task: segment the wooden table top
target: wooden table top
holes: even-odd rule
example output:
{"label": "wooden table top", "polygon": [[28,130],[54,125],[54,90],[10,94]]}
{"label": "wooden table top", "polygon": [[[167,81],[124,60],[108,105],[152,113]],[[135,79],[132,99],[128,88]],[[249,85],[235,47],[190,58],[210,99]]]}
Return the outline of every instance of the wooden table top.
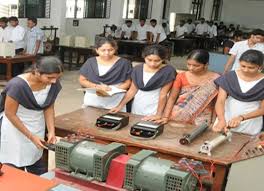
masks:
{"label": "wooden table top", "polygon": [[96,119],[100,116],[107,113],[107,110],[106,110],[89,107],[85,109],[80,109],[73,112],[56,117],[55,124],[56,130],[59,132],[69,133],[86,132],[87,134],[95,137],[95,139],[104,140],[123,143],[129,146],[139,147],[143,149],[151,149],[164,154],[181,157],[185,157],[209,162],[214,161],[214,163],[222,165],[228,165],[237,160],[241,160],[240,155],[237,154],[245,144],[251,140],[251,137],[247,135],[237,133],[233,133],[232,141],[223,143],[212,151],[212,156],[208,156],[204,154],[199,154],[198,152],[204,141],[211,140],[220,134],[208,130],[195,140],[189,145],[180,145],[179,140],[183,134],[192,131],[195,127],[188,125],[170,123],[164,127],[164,133],[153,140],[141,140],[132,138],[129,133],[130,127],[141,119],[143,117],[126,113],[130,116],[129,121],[129,125],[117,131],[112,131],[100,129],[95,126]]}
{"label": "wooden table top", "polygon": [[31,61],[36,59],[36,56],[34,55],[24,54],[26,55],[16,55],[13,57],[0,57],[0,63],[5,63],[10,62],[15,63],[20,62]]}

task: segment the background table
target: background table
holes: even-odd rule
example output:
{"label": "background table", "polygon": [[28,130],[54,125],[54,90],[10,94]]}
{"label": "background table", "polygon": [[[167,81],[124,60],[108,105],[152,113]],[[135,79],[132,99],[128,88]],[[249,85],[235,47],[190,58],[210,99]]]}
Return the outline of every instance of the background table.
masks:
{"label": "background table", "polygon": [[6,71],[5,80],[10,80],[12,77],[12,65],[15,64],[20,64],[18,63],[24,64],[25,62],[29,63],[29,62],[33,64],[35,62],[36,56],[32,55],[17,55],[13,57],[9,57],[3,58],[5,57],[0,57],[0,64],[5,64],[6,66]]}

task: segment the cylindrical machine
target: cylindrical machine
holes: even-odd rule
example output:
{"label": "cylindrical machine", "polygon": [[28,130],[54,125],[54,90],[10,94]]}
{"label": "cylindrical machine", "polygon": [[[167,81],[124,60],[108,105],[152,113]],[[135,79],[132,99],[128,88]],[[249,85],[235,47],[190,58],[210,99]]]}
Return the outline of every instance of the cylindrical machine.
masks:
{"label": "cylindrical machine", "polygon": [[189,134],[184,135],[183,138],[181,138],[179,142],[180,142],[180,144],[184,145],[189,144],[197,137],[201,134],[208,128],[208,125],[209,124],[205,123],[203,124],[199,127],[194,130],[194,131]]}
{"label": "cylindrical machine", "polygon": [[78,172],[85,173],[85,174],[88,173],[92,174],[93,172],[94,164],[94,154],[99,150],[103,147],[102,146],[96,143],[88,141],[82,141],[74,147],[70,155],[70,166],[74,171],[78,170]]}
{"label": "cylindrical machine", "polygon": [[205,141],[203,145],[202,145],[200,149],[200,153],[208,154],[209,156],[211,155],[211,151],[216,147],[222,143],[227,140],[231,141],[231,138],[232,134],[229,130],[226,134],[223,134],[210,141]]}
{"label": "cylindrical machine", "polygon": [[135,178],[135,186],[140,189],[144,190],[155,191],[159,191],[163,190],[164,182],[164,178],[167,172],[174,163],[171,161],[159,159],[155,157],[147,157],[149,158],[145,159],[139,167],[136,173]]}

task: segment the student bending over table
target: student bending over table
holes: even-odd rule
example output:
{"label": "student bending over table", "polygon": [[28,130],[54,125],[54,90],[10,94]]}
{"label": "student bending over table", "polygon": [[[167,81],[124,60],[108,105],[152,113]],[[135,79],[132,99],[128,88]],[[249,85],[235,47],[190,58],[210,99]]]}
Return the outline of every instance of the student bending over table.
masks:
{"label": "student bending over table", "polygon": [[162,119],[157,120],[154,122],[161,123],[166,123],[171,120],[182,123],[188,123],[192,124],[199,125],[205,122],[210,124],[213,118],[214,102],[218,91],[216,86],[213,81],[220,76],[213,72],[208,71],[209,52],[202,50],[195,50],[191,52],[187,58],[187,63],[188,71],[184,72],[178,74],[172,88],[166,107],[164,111]]}
{"label": "student bending over table", "polygon": [[[98,41],[96,45],[96,51],[99,56],[95,57],[89,58],[81,68],[80,73],[79,81],[82,87],[89,88],[94,88],[98,90],[106,91],[111,90],[110,85],[114,85],[121,89],[127,90],[129,87],[131,82],[130,77],[132,71],[132,67],[131,63],[127,60],[119,57],[115,55],[118,47],[116,43],[113,39],[109,38],[103,38]],[[92,106],[100,108],[110,109],[118,105],[118,104],[122,99],[124,97],[125,93],[116,94],[110,97],[105,97],[86,91],[84,98],[83,107]],[[126,111],[125,107],[121,110]]]}
{"label": "student bending over table", "polygon": [[22,74],[10,80],[1,94],[5,100],[5,104],[0,106],[5,108],[1,114],[2,118],[1,133],[0,162],[9,164],[16,167],[38,175],[45,173],[47,169],[41,159],[44,146],[42,142],[45,136],[45,125],[48,129],[47,140],[48,143],[55,143],[56,139],[55,135],[54,116],[54,104],[57,96],[61,88],[59,78],[62,74],[63,70],[61,61],[55,57],[44,57],[37,61],[31,72]]}
{"label": "student bending over table", "polygon": [[167,99],[167,95],[171,88],[174,78],[175,80],[176,73],[175,69],[171,66],[166,64],[166,60],[168,56],[167,48],[161,45],[152,45],[145,48],[142,54],[146,63],[139,65],[134,68],[131,76],[132,80],[131,86],[123,99],[118,106],[109,111],[114,113],[120,111],[124,106],[127,103],[134,98],[132,105],[132,113],[140,115],[148,116],[155,119],[160,117],[162,113],[166,103]]}
{"label": "student bending over table", "polygon": [[263,126],[264,104],[264,74],[261,73],[263,66],[263,62],[264,58],[263,53],[257,50],[248,50],[242,54],[239,60],[240,64],[240,68],[234,71],[232,71],[214,81],[219,87],[219,92],[215,108],[217,115],[217,119],[215,124],[212,130],[218,131],[225,130],[229,127],[233,131],[254,135],[260,132]]}

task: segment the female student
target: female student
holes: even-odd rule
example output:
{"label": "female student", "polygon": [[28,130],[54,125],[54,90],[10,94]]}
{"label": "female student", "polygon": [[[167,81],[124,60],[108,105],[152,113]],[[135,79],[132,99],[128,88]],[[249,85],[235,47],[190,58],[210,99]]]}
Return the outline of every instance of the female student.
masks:
{"label": "female student", "polygon": [[0,162],[9,164],[21,169],[27,169],[27,171],[38,175],[44,173],[46,169],[41,160],[44,146],[43,143],[45,135],[45,125],[48,131],[47,138],[47,143],[55,143],[56,139],[55,135],[54,120],[54,104],[61,87],[60,83],[58,79],[62,74],[63,70],[61,61],[55,57],[43,57],[35,63],[31,72],[25,73],[18,76],[9,81],[2,93],[2,97],[4,98],[4,110],[2,113],[1,138],[0,157]]}
{"label": "female student", "polygon": [[161,45],[152,45],[145,48],[142,54],[146,63],[139,65],[134,68],[131,76],[132,80],[132,83],[129,89],[124,98],[117,107],[110,110],[110,112],[116,112],[120,111],[123,106],[127,103],[134,98],[132,106],[132,113],[140,115],[149,116],[152,118],[156,118],[161,116],[167,100],[167,95],[171,88],[173,81],[175,78],[176,73],[175,69],[171,66],[166,64],[165,60],[167,59],[168,53],[166,48]]}
{"label": "female student", "polygon": [[[112,39],[108,38],[103,38],[98,41],[96,45],[96,51],[99,56],[93,57],[88,59],[85,64],[81,67],[79,81],[82,87],[89,88],[94,88],[97,90],[102,90],[107,91],[111,90],[110,85],[113,85],[120,89],[127,90],[129,87],[131,82],[130,77],[132,71],[132,67],[131,63],[127,60],[119,57],[115,55],[117,50],[117,46],[116,42]],[[109,109],[116,106],[122,99],[125,93],[116,94],[110,97],[104,97],[98,94],[86,91],[84,98],[84,102],[83,107],[92,106],[102,108]],[[124,107],[122,111],[126,111]]]}
{"label": "female student", "polygon": [[163,115],[163,119],[155,121],[158,123],[167,123],[170,119],[182,123],[188,123],[192,124],[199,125],[205,122],[210,124],[213,116],[212,115],[214,106],[213,101],[217,94],[217,88],[213,81],[220,75],[213,72],[208,71],[209,52],[203,50],[193,50],[187,58],[187,65],[188,71],[184,72],[178,74],[174,83],[165,109]]}
{"label": "female student", "polygon": [[218,131],[225,130],[229,127],[233,131],[254,135],[260,132],[263,126],[264,104],[264,74],[261,72],[263,67],[263,63],[264,57],[262,52],[255,50],[248,50],[242,54],[239,60],[240,62],[240,68],[234,71],[232,71],[214,81],[219,87],[219,92],[215,108],[217,115],[217,120],[212,130]]}

